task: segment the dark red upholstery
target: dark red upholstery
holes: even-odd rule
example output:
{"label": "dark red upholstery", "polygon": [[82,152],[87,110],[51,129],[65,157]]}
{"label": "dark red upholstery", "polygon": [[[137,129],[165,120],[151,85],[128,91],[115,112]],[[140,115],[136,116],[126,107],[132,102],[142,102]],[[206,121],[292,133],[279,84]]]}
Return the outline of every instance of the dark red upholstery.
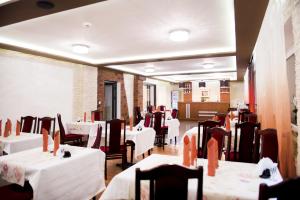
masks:
{"label": "dark red upholstery", "polygon": [[[235,126],[235,133],[234,148],[235,156],[234,161],[244,162],[248,162],[251,163],[255,161],[255,143],[254,139],[255,139],[256,130],[260,129],[260,123],[244,122],[240,124],[237,123]],[[237,159],[237,139],[238,139],[237,135],[238,129],[240,129],[239,148],[239,156]]]}
{"label": "dark red upholstery", "polygon": [[33,197],[33,191],[28,181],[26,181],[23,188],[22,186],[16,184],[12,184],[0,187],[0,199],[7,200],[31,200]]}
{"label": "dark red upholstery", "polygon": [[260,184],[259,191],[259,200],[267,200],[273,198],[280,200],[299,200],[300,198],[299,192],[300,190],[300,177],[295,177],[297,178],[288,179],[279,183],[275,185],[269,186],[266,184]]}
{"label": "dark red upholstery", "polygon": [[[207,128],[211,128],[216,127],[221,125],[220,121],[218,121],[206,120],[208,121],[198,122],[198,139],[197,146],[198,152],[198,156],[204,156],[205,154],[201,153],[200,154],[201,148],[203,152],[204,152],[203,150],[206,149],[207,141]],[[201,126],[203,127],[202,136],[202,143],[200,147],[200,134]]]}
{"label": "dark red upholstery", "polygon": [[[277,163],[278,161],[278,147],[277,130],[275,129],[266,129],[258,131],[258,136],[261,137],[261,147],[260,158],[265,157],[269,157],[272,161]],[[256,140],[259,141],[259,140],[260,139]],[[259,145],[258,143],[257,145]]]}
{"label": "dark red upholstery", "polygon": [[[54,134],[55,130],[55,118],[48,117],[44,117],[42,118],[38,118],[38,124],[37,133],[43,134],[42,133],[42,129],[44,129],[48,131],[49,135],[51,135],[52,136]],[[52,134],[51,133],[51,127],[52,129]]]}
{"label": "dark red upholstery", "polygon": [[203,193],[203,168],[204,167],[200,166],[196,169],[190,169],[183,166],[175,165],[161,165],[152,169],[141,171],[139,167],[136,170],[136,176],[135,189],[136,187],[135,196],[135,200],[141,200],[141,180],[150,180],[150,185],[149,196],[142,199],[149,199],[151,200],[156,199],[163,200],[161,199],[180,200],[188,200],[188,185],[189,179],[197,179],[197,184],[196,199],[198,200],[202,199]]}
{"label": "dark red upholstery", "polygon": [[240,109],[238,115],[238,123],[242,123],[246,121],[245,116],[245,115],[250,114],[250,111],[247,109]]}
{"label": "dark red upholstery", "polygon": [[165,136],[165,130],[166,129],[162,128],[162,123],[163,113],[161,112],[155,112],[154,115],[154,129],[156,132],[156,144],[163,147],[164,150]]}
{"label": "dark red upholstery", "polygon": [[80,144],[82,143],[82,139],[83,135],[73,134],[66,134],[65,131],[61,118],[61,116],[58,112],[57,117],[59,126],[60,134],[60,142],[61,144],[65,144],[67,142],[71,142],[75,143]]}
{"label": "dark red upholstery", "polygon": [[153,119],[152,113],[148,113],[145,115],[144,126],[147,127],[152,127],[152,117]]}
{"label": "dark red upholstery", "polygon": [[96,110],[92,111],[91,112],[92,115],[94,112],[94,120],[97,121],[101,121],[102,116],[101,118],[102,114],[101,115],[102,111]]}
{"label": "dark red upholstery", "polygon": [[[212,136],[218,143],[218,154],[219,152],[218,158],[221,159],[224,145],[225,139],[226,136],[227,138],[226,152],[230,152],[231,142],[231,131],[228,132],[221,128],[215,127],[213,128],[207,128],[207,142]],[[207,158],[207,149],[205,149],[204,154],[205,158]],[[228,160],[229,159],[229,155],[226,159]]]}
{"label": "dark red upholstery", "polygon": [[164,105],[160,105],[159,108],[160,111],[165,111],[165,107],[166,108]]}
{"label": "dark red upholstery", "polygon": [[36,127],[37,117],[27,116],[23,117],[21,117],[21,132],[31,133],[32,131],[34,134]]}
{"label": "dark red upholstery", "polygon": [[178,110],[176,109],[172,109],[171,115],[173,119],[177,118],[178,116]]}
{"label": "dark red upholstery", "polygon": [[[104,151],[106,155],[105,164],[105,177],[107,180],[107,160],[116,159],[122,159],[122,168],[124,169],[127,161],[127,157],[126,153],[127,153],[126,145],[126,121],[124,120],[116,119],[112,119],[114,120],[106,121],[105,132],[105,145],[104,147],[100,147],[100,149]],[[108,125],[109,127],[109,136],[108,135]],[[122,132],[123,132],[123,137],[121,136]],[[123,127],[123,131],[122,130],[122,125]]]}
{"label": "dark red upholstery", "polygon": [[134,124],[137,125],[143,118],[141,114],[140,107],[135,107],[134,112],[135,119],[134,120]]}
{"label": "dark red upholstery", "polygon": [[102,126],[100,125],[98,125],[97,131],[97,135],[94,143],[91,148],[99,149],[100,147],[101,140],[102,134]]}
{"label": "dark red upholstery", "polygon": [[257,114],[253,113],[248,113],[250,114],[245,114],[245,121],[252,122],[253,123],[257,123]]}
{"label": "dark red upholstery", "polygon": [[219,113],[215,115],[217,116],[219,121],[220,121],[221,126],[224,126],[225,124],[226,114],[222,113]]}
{"label": "dark red upholstery", "polygon": [[153,106],[151,105],[149,106],[147,106],[147,111],[148,113],[152,113],[153,111]]}

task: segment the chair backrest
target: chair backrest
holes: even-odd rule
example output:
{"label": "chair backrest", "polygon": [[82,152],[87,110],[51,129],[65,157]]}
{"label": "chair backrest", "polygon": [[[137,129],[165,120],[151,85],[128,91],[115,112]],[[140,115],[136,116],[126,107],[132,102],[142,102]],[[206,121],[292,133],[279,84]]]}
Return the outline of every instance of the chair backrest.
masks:
{"label": "chair backrest", "polygon": [[99,123],[97,130],[97,135],[94,143],[91,148],[99,149],[100,147],[101,140],[102,134],[102,127]]}
{"label": "chair backrest", "polygon": [[[278,161],[278,147],[277,130],[275,129],[265,129],[263,130],[259,130],[258,132],[258,136],[256,140],[256,148],[259,149],[259,141],[261,141],[260,155],[260,158],[265,157],[269,157],[272,161],[277,163]],[[260,139],[261,137],[261,140]]]}
{"label": "chair backrest", "polygon": [[222,127],[223,126],[225,125],[226,114],[224,113],[219,113],[215,115],[217,116],[219,121],[220,121]]}
{"label": "chair backrest", "polygon": [[[217,140],[218,144],[218,158],[221,159],[222,155],[222,151],[224,146],[225,138],[226,136],[227,138],[227,144],[226,149],[227,147],[227,152],[230,152],[231,142],[231,131],[228,132],[222,128],[216,127],[212,128],[207,128],[207,143],[211,137],[212,137]],[[205,158],[207,158],[207,147],[204,152]],[[227,160],[229,157],[229,153],[227,153]]]}
{"label": "chair backrest", "polygon": [[259,191],[259,200],[267,200],[271,198],[277,198],[277,200],[296,200],[300,199],[299,190],[300,192],[300,177],[295,177],[297,178],[290,179],[283,181],[282,182],[275,185],[269,186],[266,184],[260,184]]}
{"label": "chair backrest", "polygon": [[[197,145],[198,153],[198,157],[203,157],[204,155],[205,154],[200,155],[200,151],[202,147],[203,150],[206,149],[207,141],[207,128],[211,128],[219,126],[221,126],[221,125],[220,121],[206,120],[207,121],[198,122],[198,141]],[[202,143],[200,148],[200,141],[201,125],[202,127]]]}
{"label": "chair backrest", "polygon": [[177,118],[178,116],[178,110],[176,109],[172,109],[171,115],[173,119]]}
{"label": "chair backrest", "polygon": [[[234,160],[236,160],[240,162],[247,162],[251,163],[254,162],[255,158],[255,142],[254,140],[256,136],[254,135],[258,133],[256,131],[260,129],[260,123],[244,122],[240,124],[236,123],[235,128],[235,132],[234,151]],[[240,130],[239,144],[238,159],[237,156],[237,134],[239,128]]]}
{"label": "chair backrest", "polygon": [[137,125],[143,118],[141,114],[140,107],[135,107],[134,112],[135,110],[134,115],[135,115],[134,124]]}
{"label": "chair backrest", "polygon": [[101,121],[101,117],[102,119],[101,115],[101,111],[97,110],[93,110],[95,111],[91,111],[91,114],[95,113],[94,114],[94,120],[97,121]]}
{"label": "chair backrest", "polygon": [[165,107],[166,108],[164,105],[160,105],[159,108],[160,111],[165,111]]}
{"label": "chair backrest", "polygon": [[247,109],[240,109],[238,115],[238,123],[242,123],[245,122],[245,116],[246,114],[250,114],[250,111]]}
{"label": "chair backrest", "polygon": [[23,117],[22,115],[21,120],[21,132],[31,133],[36,131],[36,127],[37,117],[29,116],[27,116]]}
{"label": "chair backrest", "polygon": [[163,113],[161,112],[156,112],[152,115],[154,115],[154,130],[155,130],[157,135],[161,134],[161,130],[162,122]]}
{"label": "chair backrest", "polygon": [[153,111],[153,107],[154,106],[150,105],[148,106],[147,107],[147,112],[152,113]]}
{"label": "chair backrest", "polygon": [[150,200],[159,199],[177,199],[184,200],[188,199],[188,180],[195,178],[198,180],[197,189],[197,199],[200,200],[202,199],[203,191],[203,169],[201,165],[196,169],[190,169],[182,166],[176,165],[161,165],[149,170],[141,171],[138,167],[136,170],[136,184],[135,199],[140,200],[141,192],[141,180],[150,180]]}
{"label": "chair backrest", "polygon": [[253,113],[247,113],[249,114],[245,114],[245,121],[256,123],[257,123],[257,114]]}
{"label": "chair backrest", "polygon": [[[122,147],[121,149],[121,145],[125,145],[126,137],[125,139],[126,133],[126,121],[124,120],[116,119],[112,119],[114,120],[106,121],[105,132],[105,149],[109,149],[107,152],[108,154],[112,154],[121,153]],[[107,143],[108,137],[109,139],[109,143],[108,141],[109,147],[110,148],[107,148]],[[109,125],[109,138],[108,136],[108,124]],[[121,136],[122,132],[122,125],[123,127],[123,136]],[[121,140],[122,138],[122,142]]]}
{"label": "chair backrest", "polygon": [[[42,118],[38,118],[38,128],[37,133],[38,133],[42,134],[42,130],[43,128],[47,130],[49,134],[49,135],[53,136],[53,135],[55,132],[55,120],[56,122],[55,118],[48,117],[44,117]],[[51,127],[52,129],[52,135],[51,132]]]}
{"label": "chair backrest", "polygon": [[60,140],[61,144],[64,144],[65,138],[65,131],[61,118],[61,114],[58,113],[57,116],[59,128],[60,134]]}
{"label": "chair backrest", "polygon": [[152,127],[153,119],[153,114],[151,113],[146,113],[144,123],[144,127]]}

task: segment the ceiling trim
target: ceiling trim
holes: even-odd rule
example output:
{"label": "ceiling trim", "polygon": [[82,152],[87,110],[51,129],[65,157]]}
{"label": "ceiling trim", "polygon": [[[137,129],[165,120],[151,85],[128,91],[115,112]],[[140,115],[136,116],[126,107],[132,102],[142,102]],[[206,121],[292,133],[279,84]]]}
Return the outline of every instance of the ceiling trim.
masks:
{"label": "ceiling trim", "polygon": [[179,75],[194,75],[203,74],[201,75],[210,74],[214,74],[225,73],[238,72],[235,70],[221,70],[223,71],[218,71],[202,72],[195,72],[183,73],[185,72],[178,74],[179,73],[174,74],[174,73],[159,75],[152,75],[146,77],[155,77],[164,76]]}
{"label": "ceiling trim", "polygon": [[55,4],[54,8],[50,9],[43,9],[39,8],[36,4],[37,0],[20,0],[18,1],[14,1],[10,3],[8,2],[7,4],[0,6],[0,27],[6,26],[12,24],[28,20],[35,18],[60,12],[92,4],[101,2],[107,0],[75,0],[77,1],[71,0],[51,0],[51,2]]}

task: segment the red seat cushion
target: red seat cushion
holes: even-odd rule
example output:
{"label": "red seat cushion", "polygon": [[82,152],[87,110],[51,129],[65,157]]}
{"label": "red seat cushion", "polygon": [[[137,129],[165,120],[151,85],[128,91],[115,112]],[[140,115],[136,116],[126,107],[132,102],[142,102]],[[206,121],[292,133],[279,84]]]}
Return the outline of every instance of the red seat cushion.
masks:
{"label": "red seat cushion", "polygon": [[[109,146],[105,147],[106,146],[101,146],[100,149],[101,150],[106,153],[109,152]],[[124,148],[127,148],[123,145],[121,145],[121,150],[124,150]]]}
{"label": "red seat cushion", "polygon": [[84,136],[83,135],[75,134],[66,134],[65,137],[66,140],[73,140],[80,139]]}
{"label": "red seat cushion", "polygon": [[160,128],[164,129],[168,129],[168,126],[163,126]]}
{"label": "red seat cushion", "polygon": [[25,183],[24,187],[20,186],[16,184],[12,184],[0,187],[0,189],[1,199],[14,200],[29,200],[33,198],[33,192],[31,186],[28,184],[30,183]]}
{"label": "red seat cushion", "polygon": [[[230,161],[234,161],[238,161],[239,154],[240,153],[236,152],[236,160],[234,158],[234,153],[232,150],[229,154],[229,157]],[[225,153],[225,157],[227,161],[228,159],[227,160],[228,156],[228,152],[227,151],[223,153]]]}

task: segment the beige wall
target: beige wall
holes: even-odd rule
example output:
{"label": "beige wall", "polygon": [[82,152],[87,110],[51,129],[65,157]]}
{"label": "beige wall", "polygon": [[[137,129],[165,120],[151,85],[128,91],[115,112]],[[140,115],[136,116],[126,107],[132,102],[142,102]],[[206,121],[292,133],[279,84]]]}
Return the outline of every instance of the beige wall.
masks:
{"label": "beige wall", "polygon": [[6,120],[7,117],[13,120],[19,120],[22,115],[31,115],[41,117],[47,116],[56,117],[56,113],[61,113],[64,122],[71,121],[83,116],[83,112],[86,111],[89,113],[97,107],[97,68],[50,59],[42,57],[25,54],[17,52],[0,49],[0,91],[1,95],[0,102],[0,119]]}
{"label": "beige wall", "polygon": [[230,82],[230,107],[237,107],[237,104],[240,103],[244,102],[244,82],[240,81],[235,81],[237,82]]}

